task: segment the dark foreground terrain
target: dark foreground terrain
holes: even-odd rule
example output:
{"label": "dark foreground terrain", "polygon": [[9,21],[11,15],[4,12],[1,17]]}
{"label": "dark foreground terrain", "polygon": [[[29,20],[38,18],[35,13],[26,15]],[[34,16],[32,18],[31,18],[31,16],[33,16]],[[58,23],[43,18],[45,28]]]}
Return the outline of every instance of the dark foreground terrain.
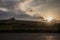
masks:
{"label": "dark foreground terrain", "polygon": [[60,34],[58,33],[0,33],[0,40],[60,40]]}
{"label": "dark foreground terrain", "polygon": [[38,21],[28,21],[20,20],[10,19],[8,20],[0,20],[0,30],[1,32],[7,30],[7,32],[11,31],[12,32],[16,32],[14,31],[19,32],[17,31],[22,32],[58,32],[56,31],[60,32],[59,29],[60,31],[60,23],[50,23]]}

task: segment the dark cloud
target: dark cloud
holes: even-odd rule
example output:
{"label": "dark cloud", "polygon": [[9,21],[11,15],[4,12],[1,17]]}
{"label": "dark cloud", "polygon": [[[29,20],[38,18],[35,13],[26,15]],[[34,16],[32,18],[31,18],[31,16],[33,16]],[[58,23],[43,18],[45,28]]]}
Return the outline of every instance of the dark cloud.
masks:
{"label": "dark cloud", "polygon": [[0,7],[12,8],[14,6],[15,2],[11,1],[3,1],[1,0],[0,3]]}
{"label": "dark cloud", "polygon": [[0,20],[3,19],[8,19],[15,16],[13,13],[9,12],[0,11]]}
{"label": "dark cloud", "polygon": [[30,19],[34,18],[26,14],[17,15],[11,12],[8,12],[0,11],[0,21],[2,19],[6,19],[13,18],[13,17],[17,19],[17,18],[20,19]]}
{"label": "dark cloud", "polygon": [[21,15],[16,15],[16,17],[14,18],[19,19],[24,19],[22,20],[30,19],[28,20],[35,19],[29,15],[25,14]]}

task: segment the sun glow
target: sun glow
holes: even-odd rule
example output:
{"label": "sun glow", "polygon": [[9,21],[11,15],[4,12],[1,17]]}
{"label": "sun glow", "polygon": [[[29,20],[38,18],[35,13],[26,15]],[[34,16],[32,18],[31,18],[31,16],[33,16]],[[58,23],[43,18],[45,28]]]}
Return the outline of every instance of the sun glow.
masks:
{"label": "sun glow", "polygon": [[53,19],[53,18],[49,16],[48,18],[47,16],[47,22],[51,22]]}

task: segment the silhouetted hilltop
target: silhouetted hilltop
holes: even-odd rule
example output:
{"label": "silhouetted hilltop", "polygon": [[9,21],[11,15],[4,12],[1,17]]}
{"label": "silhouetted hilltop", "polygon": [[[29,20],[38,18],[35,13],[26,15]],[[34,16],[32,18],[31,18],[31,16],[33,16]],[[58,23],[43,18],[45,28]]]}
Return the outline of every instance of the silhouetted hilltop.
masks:
{"label": "silhouetted hilltop", "polygon": [[48,31],[52,31],[50,30],[55,31],[60,30],[60,23],[56,23],[52,24],[54,23],[49,23],[41,21],[32,21],[20,20],[16,20],[15,18],[11,18],[7,20],[0,20],[0,30],[33,30],[31,31],[36,30],[40,31],[38,30],[42,31],[40,30]]}
{"label": "silhouetted hilltop", "polygon": [[[0,23],[41,23],[37,21],[17,20],[15,18],[11,18],[7,20],[0,20]],[[41,22],[42,23],[42,22]]]}

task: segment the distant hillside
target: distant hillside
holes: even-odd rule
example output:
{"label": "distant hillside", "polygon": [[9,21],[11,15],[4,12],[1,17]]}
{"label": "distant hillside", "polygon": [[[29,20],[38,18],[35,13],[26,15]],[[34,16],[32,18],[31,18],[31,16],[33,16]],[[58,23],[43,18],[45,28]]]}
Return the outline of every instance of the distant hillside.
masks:
{"label": "distant hillside", "polygon": [[60,23],[56,23],[52,25],[45,22],[40,22],[42,21],[38,22],[40,21],[31,21],[19,20],[15,20],[15,18],[10,18],[12,19],[4,20],[0,20],[0,30],[41,30],[39,31],[43,30],[46,31],[51,30],[55,30],[56,31],[60,30]]}

